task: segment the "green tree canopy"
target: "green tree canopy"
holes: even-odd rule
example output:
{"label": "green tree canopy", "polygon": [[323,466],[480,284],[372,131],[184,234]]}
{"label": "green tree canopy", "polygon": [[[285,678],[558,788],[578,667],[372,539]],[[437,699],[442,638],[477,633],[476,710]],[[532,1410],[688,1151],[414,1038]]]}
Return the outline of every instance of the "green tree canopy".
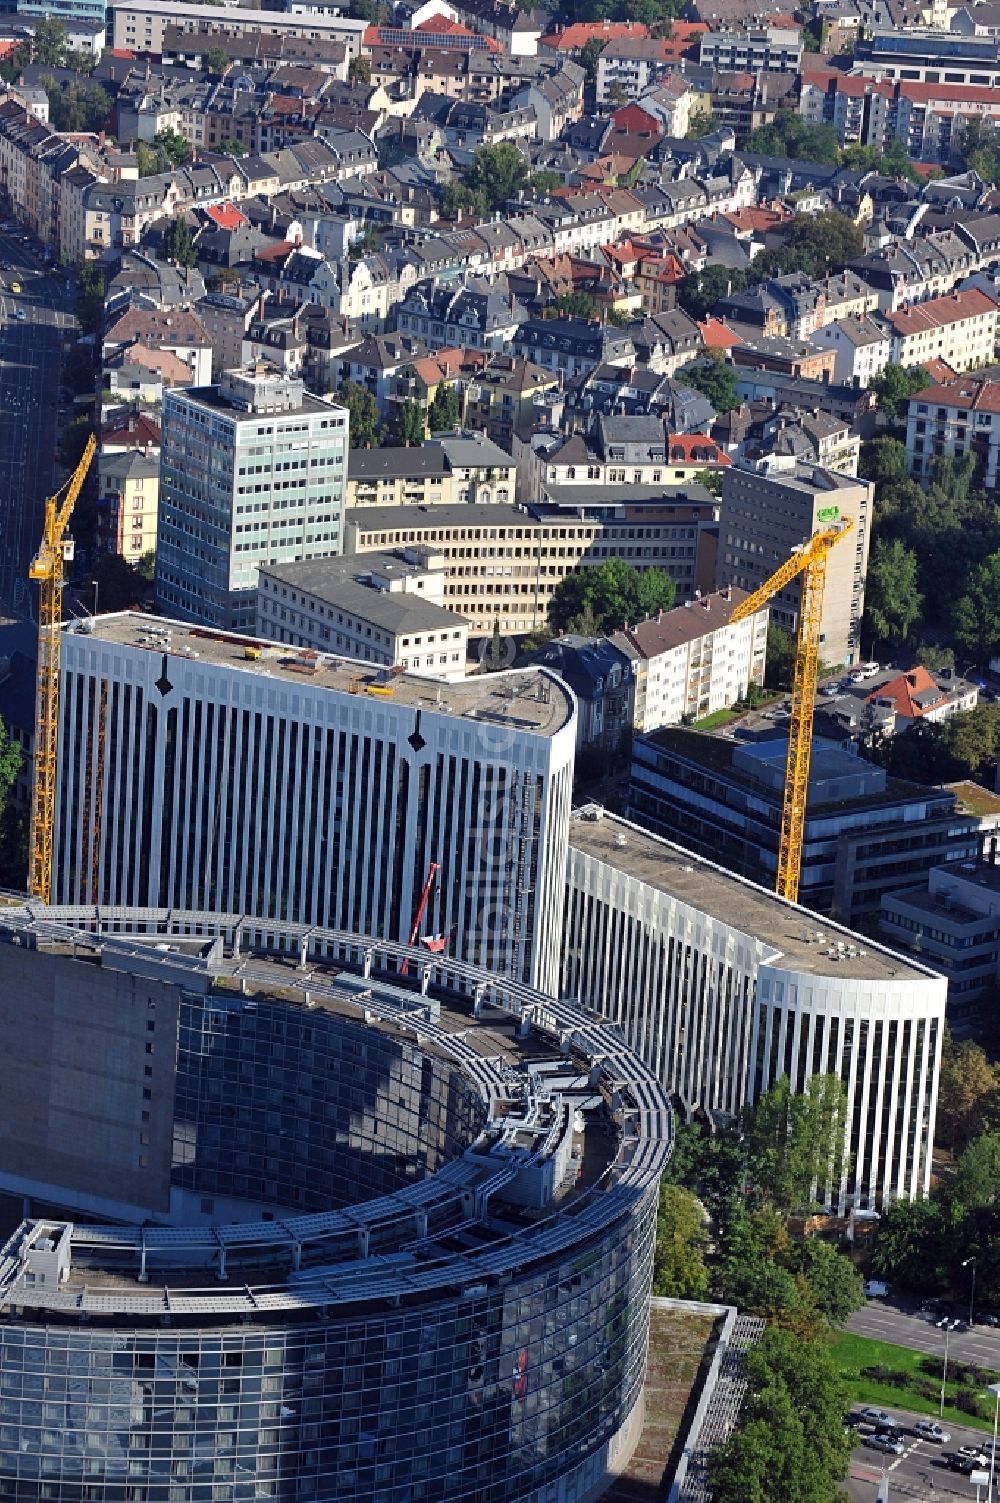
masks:
{"label": "green tree canopy", "polygon": [[80,270],[77,286],[76,315],[81,328],[85,334],[94,334],[98,329],[103,317],[105,289],[105,279],[103,271],[95,261],[85,261]]}
{"label": "green tree canopy", "polygon": [[928,385],[931,378],[923,367],[917,367],[907,370],[891,361],[881,373],[871,380],[869,388],[876,396],[879,409],[893,421],[904,414],[906,403],[910,397]]}
{"label": "green tree canopy", "polygon": [[246,145],[237,139],[228,137],[221,140],[217,149],[220,153],[236,159],[241,158],[249,153]]}
{"label": "green tree canopy", "polygon": [[703,1209],[694,1194],[675,1184],[665,1183],[661,1186],[656,1227],[653,1292],[657,1295],[686,1299],[703,1299],[708,1289],[708,1272],[704,1259],[709,1239],[703,1224]]}
{"label": "green tree canopy", "polygon": [[918,586],[918,566],[916,554],[899,539],[888,540],[878,537],[871,550],[866,583],[865,612],[869,626],[879,642],[900,645],[908,640],[921,619],[923,602]]}
{"label": "green tree canopy", "polygon": [[66,27],[61,20],[51,17],[45,17],[34,24],[31,45],[34,62],[44,66],[63,66],[68,48]]}
{"label": "green tree canopy", "polygon": [[725,296],[738,294],[746,289],[747,277],[742,269],[713,264],[689,275],[680,285],[678,292],[678,303],[692,318],[701,321],[706,318],[719,300]]}
{"label": "green tree canopy", "polygon": [[834,1075],[813,1075],[803,1093],[793,1093],[787,1077],[780,1078],[756,1103],[749,1121],[748,1138],[760,1185],[767,1197],[781,1210],[792,1212],[804,1209],[832,1191],[838,1194],[846,1160],[847,1095],[841,1079]]}
{"label": "green tree canopy", "polygon": [[876,1276],[887,1278],[919,1293],[941,1290],[947,1278],[948,1244],[951,1233],[949,1219],[939,1202],[926,1200],[896,1200],[883,1212],[871,1261],[871,1267]]}
{"label": "green tree canopy", "polygon": [[458,395],[452,385],[443,382],[438,385],[428,409],[428,423],[432,433],[454,430],[458,425],[460,420],[460,405]]}
{"label": "green tree canopy", "polygon": [[676,380],[696,389],[709,400],[718,415],[724,415],[738,406],[740,400],[737,394],[735,370],[717,354],[713,353],[677,371]]}
{"label": "green tree canopy", "polygon": [[352,58],[348,66],[348,81],[355,85],[370,85],[372,75],[370,58],[360,55]]}
{"label": "green tree canopy", "polygon": [[952,623],[956,639],[965,650],[980,659],[987,659],[995,654],[1000,646],[1000,550],[985,558],[970,572],[966,590],[955,602],[952,612]]}
{"label": "green tree canopy", "polygon": [[0,886],[22,888],[26,880],[26,829],[10,799],[11,792],[21,771],[23,760],[22,749],[4,722],[0,717]]}
{"label": "green tree canopy", "polygon": [[399,407],[396,419],[396,441],[406,446],[422,444],[426,435],[426,417],[420,405],[411,399],[406,399]]}
{"label": "green tree canopy", "polygon": [[981,1100],[1000,1086],[1000,1070],[993,1066],[981,1044],[969,1039],[956,1042],[948,1031],[944,1040],[939,1081],[937,1112],[937,1141],[954,1151],[964,1149],[978,1130],[977,1113]]}
{"label": "green tree canopy", "polygon": [[710,1460],[710,1480],[715,1503],[836,1503],[843,1497],[838,1483],[846,1474],[850,1444],[841,1418],[849,1399],[827,1347],[822,1342],[801,1340],[787,1330],[768,1330],[760,1344],[748,1353],[743,1366],[749,1389],[739,1430]]}
{"label": "green tree canopy", "polygon": [[789,1257],[790,1267],[801,1276],[816,1307],[832,1326],[842,1325],[851,1313],[864,1304],[864,1294],[862,1280],[850,1260],[829,1243],[817,1237],[809,1237],[791,1246]]}
{"label": "green tree canopy", "polygon": [[782,628],[775,625],[768,625],[765,670],[765,683],[769,688],[790,688],[793,682],[796,648],[795,641],[791,634]]}
{"label": "green tree canopy", "polygon": [[172,218],[165,235],[164,246],[167,258],[181,267],[194,268],[198,263],[198,255],[194,244],[190,226],[184,216],[180,214]]}
{"label": "green tree canopy", "polygon": [[173,166],[183,166],[188,164],[192,157],[192,146],[178,133],[169,127],[155,134],[154,140],[166,163]]}
{"label": "green tree canopy", "polygon": [[570,317],[588,320],[595,316],[597,309],[597,305],[593,296],[585,291],[575,291],[558,297],[556,305],[560,311]]}
{"label": "green tree canopy", "polygon": [[209,72],[216,75],[224,75],[231,62],[230,54],[221,46],[212,46],[205,49],[202,55],[202,65]]}
{"label": "green tree canopy", "polygon": [[364,386],[349,380],[343,380],[337,390],[337,399],[349,412],[349,440],[351,448],[373,448],[379,445],[379,411],[376,399]]}
{"label": "green tree canopy", "polygon": [[897,439],[886,436],[881,436],[862,444],[858,470],[859,476],[880,486],[907,479],[907,462],[905,445]]}
{"label": "green tree canopy", "polygon": [[961,1155],[952,1189],[954,1200],[963,1207],[972,1208],[995,1205],[1000,1195],[1000,1134],[988,1133],[975,1138]]}
{"label": "green tree canopy", "polygon": [[541,195],[548,195],[561,186],[562,179],[559,173],[550,169],[541,169],[531,174],[527,186],[535,193]]}
{"label": "green tree canopy", "polygon": [[687,134],[687,140],[701,140],[706,136],[715,132],[719,127],[718,117],[710,110],[699,109],[691,112]]}
{"label": "green tree canopy", "polygon": [[748,152],[835,165],[839,160],[839,145],[835,128],[829,125],[809,125],[799,113],[782,111],[773,123],[759,127],[749,133],[745,145]]}
{"label": "green tree canopy", "polygon": [[48,97],[50,122],[53,129],[62,132],[87,132],[98,133],[109,129],[113,111],[113,101],[110,94],[102,85],[87,81],[58,82],[50,75],[42,75],[38,81]]}
{"label": "green tree canopy", "polygon": [[589,566],[574,571],[561,581],[554,592],[549,605],[549,624],[554,632],[575,631],[604,633],[619,629],[627,622],[636,622],[654,614],[661,609],[670,609],[674,602],[677,587],[671,577],[659,569],[637,570],[621,558],[613,558],[599,565]]}
{"label": "green tree canopy", "polygon": [[507,141],[494,146],[481,146],[476,149],[472,163],[463,174],[463,180],[474,195],[481,195],[487,211],[492,211],[501,207],[523,187],[529,175],[529,164],[517,147]]}

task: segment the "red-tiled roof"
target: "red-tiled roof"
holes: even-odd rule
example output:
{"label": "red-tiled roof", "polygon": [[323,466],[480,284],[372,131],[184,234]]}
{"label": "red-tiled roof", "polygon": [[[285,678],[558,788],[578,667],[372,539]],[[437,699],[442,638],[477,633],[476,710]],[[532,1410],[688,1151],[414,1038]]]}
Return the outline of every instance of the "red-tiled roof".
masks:
{"label": "red-tiled roof", "polygon": [[732,462],[709,435],[698,434],[670,434],[668,440],[668,459],[670,463],[681,464],[695,464],[718,467],[730,466]]}
{"label": "red-tiled roof", "polygon": [[[941,690],[925,668],[919,665],[913,669],[883,684],[866,696],[866,702],[892,699],[896,715],[903,718],[918,718],[942,704],[947,698],[946,692]],[[917,696],[931,696],[923,704],[919,703]]]}
{"label": "red-tiled roof", "polygon": [[146,446],[160,446],[161,434],[159,426],[144,414],[138,414],[118,426],[104,429],[101,436],[101,444],[103,448],[124,446],[139,448]]}
{"label": "red-tiled roof", "polygon": [[0,39],[0,58],[5,57],[16,51],[20,44],[16,39]]}
{"label": "red-tiled roof", "polygon": [[943,384],[954,380],[957,373],[948,363],[941,359],[935,358],[923,362],[923,366],[934,384]]}
{"label": "red-tiled roof", "polygon": [[616,111],[612,116],[613,124],[618,130],[652,132],[658,136],[662,134],[663,128],[657,118],[646,111],[637,103],[632,103]]}
{"label": "red-tiled roof", "polygon": [[574,23],[557,32],[540,38],[540,45],[563,52],[582,50],[588,42],[595,39],[604,41],[617,40],[627,37],[645,39],[649,37],[649,27],[640,22],[616,22],[604,21]]}
{"label": "red-tiled roof", "polygon": [[205,207],[205,212],[222,230],[234,230],[249,223],[248,219],[230,202],[217,205],[209,205]]}
{"label": "red-tiled roof", "polygon": [[920,304],[914,304],[885,315],[897,334],[902,337],[941,327],[945,327],[968,318],[998,312],[998,303],[977,288],[970,288],[963,292],[958,292]]}
{"label": "red-tiled roof", "polygon": [[910,400],[914,402],[932,402],[940,406],[954,407],[963,410],[973,410],[1000,413],[1000,382],[965,374],[951,379],[947,382],[932,385],[915,394]]}
{"label": "red-tiled roof", "polygon": [[698,324],[706,348],[728,350],[741,343],[740,339],[722,320],[711,317]]}

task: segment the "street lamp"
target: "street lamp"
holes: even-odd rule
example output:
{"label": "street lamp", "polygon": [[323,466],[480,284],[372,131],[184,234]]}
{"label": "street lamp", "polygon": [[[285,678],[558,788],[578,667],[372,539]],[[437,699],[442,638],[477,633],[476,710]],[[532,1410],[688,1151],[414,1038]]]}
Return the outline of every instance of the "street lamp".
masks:
{"label": "street lamp", "polygon": [[961,1262],[961,1267],[965,1268],[972,1264],[972,1270],[969,1315],[969,1326],[972,1327],[974,1323],[974,1302],[977,1260],[977,1256],[972,1256]]}
{"label": "street lamp", "polygon": [[987,1391],[995,1397],[995,1410],[993,1436],[993,1447],[991,1452],[989,1474],[989,1483],[987,1497],[987,1503],[992,1503],[994,1479],[997,1457],[998,1420],[1000,1422],[1000,1383],[989,1384]]}
{"label": "street lamp", "polygon": [[945,1328],[945,1341],[943,1365],[942,1379],[940,1396],[939,1417],[943,1418],[945,1401],[946,1380],[947,1374],[949,1341],[950,1335],[950,1323]]}

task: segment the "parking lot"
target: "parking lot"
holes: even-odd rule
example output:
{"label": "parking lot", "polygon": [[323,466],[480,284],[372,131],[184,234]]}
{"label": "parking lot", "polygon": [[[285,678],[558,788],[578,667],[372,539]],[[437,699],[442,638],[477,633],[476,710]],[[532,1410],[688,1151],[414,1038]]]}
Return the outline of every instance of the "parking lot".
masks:
{"label": "parking lot", "polygon": [[[906,1449],[902,1455],[883,1454],[867,1447],[859,1440],[852,1450],[847,1491],[852,1503],[874,1503],[884,1472],[889,1477],[889,1499],[946,1500],[976,1498],[976,1490],[967,1477],[948,1468],[942,1457],[965,1446],[976,1446],[992,1442],[985,1431],[968,1429],[947,1423],[944,1427],[950,1438],[946,1443],[940,1444],[921,1439],[911,1433],[904,1433],[901,1439]],[[917,1421],[928,1417],[893,1409],[892,1414],[906,1430]],[[979,1493],[984,1497],[986,1489],[982,1488]],[[997,1474],[1000,1478],[1000,1455]]]}

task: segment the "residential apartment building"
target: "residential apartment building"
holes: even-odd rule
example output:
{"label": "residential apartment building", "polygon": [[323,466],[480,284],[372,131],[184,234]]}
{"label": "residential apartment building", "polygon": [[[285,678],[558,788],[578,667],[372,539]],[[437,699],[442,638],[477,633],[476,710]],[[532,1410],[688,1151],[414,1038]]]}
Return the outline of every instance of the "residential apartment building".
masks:
{"label": "residential apartment building", "polygon": [[262,562],[280,563],[341,553],[350,421],[347,410],[308,394],[301,380],[261,367],[226,372],[219,385],[164,393],[156,585],[157,608],[164,614],[227,630],[253,630],[258,568]]}
{"label": "residential apartment building", "polygon": [[552,993],[557,989],[575,729],[575,703],[559,679],[535,668],[431,685],[427,678],[246,638],[126,612],[99,618],[85,634],[69,626],[62,635],[61,743],[63,775],[56,808],[53,895],[56,902],[209,909],[406,940],[431,861],[440,869],[425,915],[428,933],[448,935],[450,952]]}
{"label": "residential apartment building", "polygon": [[763,687],[768,619],[767,607],[737,624],[730,620],[734,611],[747,597],[746,592],[730,587],[721,592],[697,596],[678,607],[625,627],[611,636],[612,643],[631,660],[635,679],[634,726],[637,731],[647,732],[726,709],[745,698],[751,683]]}
{"label": "residential apartment building", "polygon": [[801,67],[803,44],[799,29],[769,27],[760,29],[712,31],[700,37],[700,63],[716,71],[734,73],[798,73]]}
{"label": "residential apartment building", "polygon": [[[759,587],[813,533],[833,519],[850,518],[852,530],[828,555],[820,647],[822,661],[833,664],[854,664],[860,655],[860,630],[867,567],[873,487],[868,483],[829,469],[798,464],[792,459],[786,462],[772,460],[769,474],[734,466],[725,471],[720,504],[720,531],[717,581],[720,588],[731,585],[751,591]],[[794,634],[797,630],[802,586],[798,579],[775,596],[771,604],[771,622]]]}
{"label": "residential apartment building", "polygon": [[906,446],[908,470],[916,478],[922,480],[930,476],[935,460],[946,457],[960,460],[970,453],[975,456],[978,482],[990,492],[1000,483],[1000,382],[964,376],[956,380],[925,388],[910,399],[907,410]]}
{"label": "residential apartment building", "polygon": [[997,331],[1000,305],[977,287],[885,314],[890,330],[890,359],[908,369],[931,360],[943,361],[958,372],[993,363],[996,353]]}
{"label": "residential apartment building", "polygon": [[133,565],[156,550],[158,526],[159,460],[135,449],[119,453],[101,453],[98,466],[98,538],[103,550],[116,552]]}
{"label": "residential apartment building", "polygon": [[194,4],[171,0],[111,0],[108,9],[109,31],[113,48],[157,56],[163,55],[164,32],[171,27],[183,34],[213,39],[209,46],[223,43],[228,36],[240,38],[260,34],[275,36],[285,35],[326,42],[335,41],[344,43],[349,59],[360,55],[367,22],[310,8],[309,12],[301,15],[236,7],[218,8],[208,4]]}
{"label": "residential apartment building", "polygon": [[833,380],[835,384],[866,388],[890,361],[892,341],[887,327],[868,314],[853,314],[824,325],[813,332],[812,342],[834,352]]}
{"label": "residential apartment building", "polygon": [[848,1125],[844,1177],[821,1192],[832,1211],[886,1207],[898,1197],[918,1197],[928,1193],[945,1007],[945,984],[936,973],[838,925],[816,924],[815,915],[693,853],[690,846],[658,838],[591,805],[574,813],[570,825],[562,992],[618,1023],[625,1037],[687,1108],[733,1123],[783,1075],[795,1094],[806,1090],[812,1075],[832,1071],[846,1083]]}
{"label": "residential apartment building", "polygon": [[[800,877],[800,900],[805,907],[851,924],[866,923],[877,916],[883,893],[918,878],[941,861],[967,859],[978,849],[979,821],[959,813],[954,792],[888,780],[884,770],[845,749],[843,744],[814,735]],[[634,739],[630,772],[629,812],[638,822],[669,839],[684,840],[689,848],[773,890],[776,881],[787,754],[787,737],[742,744],[700,731],[670,727]]]}
{"label": "residential apartment building", "polygon": [[258,575],[256,633],[264,638],[448,681],[465,677],[469,623],[444,607],[445,561],[427,550],[409,549],[390,553],[304,561],[285,565],[262,565]]}
{"label": "residential apartment building", "polygon": [[351,450],[348,461],[347,508],[475,503],[502,506],[515,500],[516,469],[512,456],[480,432],[461,430],[448,434],[440,434],[420,445]]}

